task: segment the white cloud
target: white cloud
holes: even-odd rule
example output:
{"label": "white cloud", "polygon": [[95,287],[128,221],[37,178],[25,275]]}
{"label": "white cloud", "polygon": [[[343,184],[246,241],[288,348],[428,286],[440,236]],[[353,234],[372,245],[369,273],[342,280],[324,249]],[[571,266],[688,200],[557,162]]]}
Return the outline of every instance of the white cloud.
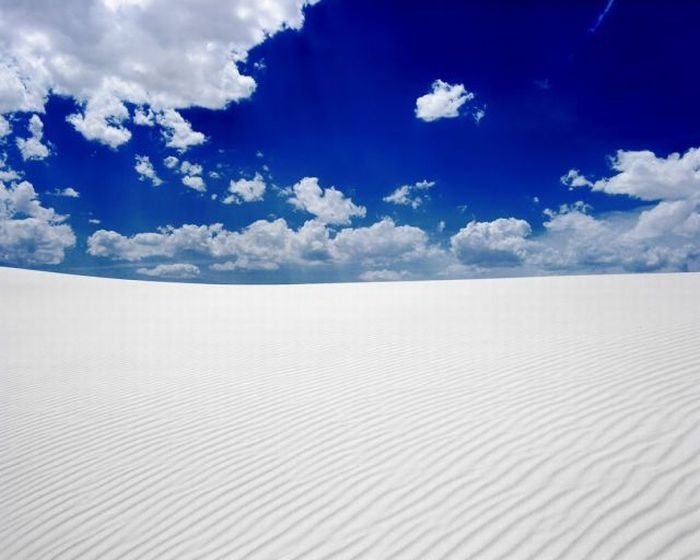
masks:
{"label": "white cloud", "polygon": [[545,269],[572,271],[580,270],[605,271],[619,271],[637,269],[646,250],[643,246],[627,245],[623,240],[624,233],[634,222],[634,217],[625,214],[611,215],[604,218],[598,218],[572,207],[563,207],[560,211],[550,214],[550,220],[544,223],[545,233],[538,238],[539,248],[531,253],[530,262]]}
{"label": "white cloud", "polygon": [[11,131],[11,126],[8,120],[1,115],[0,116],[0,139],[1,139],[9,135]]}
{"label": "white cloud", "polygon": [[[186,160],[179,164],[181,165],[178,171],[182,176],[182,184],[196,191],[203,192],[207,191],[207,186],[202,177],[204,170],[201,165]],[[178,158],[169,155],[164,161],[165,166],[171,169],[176,169],[178,162]]]}
{"label": "white cloud", "polygon": [[410,274],[404,270],[399,271],[386,269],[381,269],[379,270],[372,270],[361,273],[358,278],[363,281],[373,282],[378,281],[398,281],[410,278]]}
{"label": "white cloud", "polygon": [[418,208],[422,203],[424,199],[419,193],[420,191],[424,191],[431,188],[435,185],[435,181],[429,181],[423,180],[410,185],[404,185],[397,188],[391,193],[383,198],[384,201],[390,203],[400,205],[409,205],[414,209]]}
{"label": "white cloud", "polygon": [[20,173],[8,167],[4,155],[0,155],[0,182],[11,182],[20,179],[21,177]]}
{"label": "white cloud", "polygon": [[587,186],[593,190],[610,194],[625,195],[647,201],[664,200],[682,200],[700,196],[700,148],[691,148],[684,154],[672,153],[667,158],[657,157],[652,151],[629,151],[619,150],[611,162],[612,169],[618,173],[614,176],[592,182],[580,176],[576,170],[569,171],[566,177],[573,174],[576,180],[570,183],[573,187]]}
{"label": "white cloud", "polygon": [[544,215],[551,219],[576,212],[583,214],[587,214],[592,210],[592,206],[580,200],[569,204],[561,204],[558,209],[554,210],[554,209],[547,208],[542,211]]}
{"label": "white cloud", "polygon": [[[550,219],[544,223],[545,233],[537,239],[537,251],[531,251],[528,259],[531,264],[546,269],[573,271],[645,271],[662,270],[675,271],[686,270],[692,260],[700,256],[700,244],[697,240],[700,229],[700,215],[695,211],[696,220],[683,214],[683,222],[689,229],[669,228],[667,223],[663,229],[654,224],[640,235],[639,229],[648,210],[609,213],[596,217],[574,207],[565,207],[558,212],[550,214]],[[676,224],[675,212],[671,211],[668,216],[670,224]]]}
{"label": "white cloud", "polygon": [[150,107],[138,107],[134,113],[133,120],[135,125],[151,127],[155,126],[155,114]]}
{"label": "white cloud", "polygon": [[59,215],[51,208],[46,208],[42,206],[31,183],[24,181],[8,187],[0,181],[0,261],[12,264],[57,264],[63,261],[66,251],[75,245],[75,236],[70,226],[64,223],[66,216]]}
{"label": "white cloud", "polygon": [[421,202],[421,198],[412,199],[410,196],[411,185],[404,185],[399,187],[390,194],[382,198],[386,202],[401,205],[410,205],[414,208],[417,208]]}
{"label": "white cloud", "polygon": [[[365,280],[417,278],[434,276],[459,277],[489,274],[524,274],[558,272],[601,272],[697,269],[700,264],[700,189],[694,159],[697,151],[691,150],[682,156],[672,155],[667,158],[645,155],[636,160],[618,152],[610,177],[591,181],[577,171],[566,174],[564,182],[574,188],[599,186],[597,190],[630,196],[640,200],[640,206],[631,210],[596,214],[588,203],[579,201],[544,210],[544,230],[534,235],[528,221],[512,217],[485,221],[471,221],[450,238],[448,249],[432,243],[424,229],[408,225],[398,225],[388,217],[366,227],[348,227],[351,217],[366,212],[335,189],[322,189],[315,178],[306,178],[282,192],[296,206],[316,216],[295,230],[282,219],[257,221],[238,231],[226,230],[223,225],[167,227],[155,232],[126,237],[114,232],[99,230],[87,242],[92,255],[121,260],[134,261],[157,257],[182,260],[193,254],[210,259],[210,269],[217,271],[274,270],[284,267],[342,271],[354,277]],[[408,200],[422,189],[413,185],[406,194]],[[198,165],[187,162],[185,169],[190,170]],[[429,190],[430,181],[419,184]]]}
{"label": "white cloud", "polygon": [[193,176],[187,175],[182,178],[182,183],[186,186],[190,188],[199,192],[206,192],[206,186],[202,177],[198,176]]}
{"label": "white cloud", "polygon": [[592,186],[593,183],[586,178],[581,174],[579,170],[575,169],[571,169],[564,175],[560,179],[562,183],[570,188],[580,187],[587,186]]}
{"label": "white cloud", "polygon": [[205,226],[187,225],[177,228],[168,226],[152,233],[140,233],[128,238],[114,231],[98,230],[88,240],[88,251],[91,255],[129,261],[137,261],[152,257],[169,257],[190,253],[208,256],[217,259],[228,259],[228,263],[220,263],[212,267],[216,270],[251,269],[271,270],[288,263],[310,263],[328,259],[328,233],[324,225],[314,220],[307,221],[299,230],[292,230],[282,218],[273,221],[259,220],[240,231],[226,230],[221,223]]}
{"label": "white cloud", "polygon": [[55,189],[53,192],[47,193],[56,196],[70,198],[79,198],[80,194],[77,190],[71,187],[69,187],[62,189]]}
{"label": "white cloud", "polygon": [[163,128],[163,136],[166,140],[166,145],[181,152],[186,151],[189,147],[201,144],[206,141],[205,135],[192,129],[191,124],[182,117],[178,112],[173,109],[169,109],[157,115],[156,120]]}
{"label": "white cloud", "polygon": [[[4,56],[0,56],[0,114],[10,113],[18,111],[26,112],[35,111],[43,112],[49,87],[46,72],[36,65],[36,61],[32,61],[25,53],[20,58],[12,53],[12,48],[4,47]],[[3,29],[8,24],[5,19],[2,23]],[[18,50],[25,50],[22,46],[18,44]]]}
{"label": "white cloud", "polygon": [[43,137],[43,123],[38,115],[34,114],[29,120],[28,129],[30,136],[29,138],[17,138],[16,142],[22,156],[23,160],[39,160],[44,159],[50,155],[49,147],[42,143]]}
{"label": "white cloud", "polygon": [[391,265],[398,263],[423,260],[434,256],[436,250],[428,244],[427,234],[421,229],[415,226],[403,225],[397,226],[391,218],[384,218],[370,226],[357,228],[347,228],[339,231],[333,240],[332,253],[336,261],[343,262],[357,263],[367,268],[387,268]]}
{"label": "white cloud", "polygon": [[527,221],[512,218],[500,218],[490,222],[479,222],[473,221],[469,223],[450,239],[451,247],[459,261],[466,265],[474,265],[498,267],[503,266],[516,266],[521,264],[526,255],[528,244],[527,238],[531,233],[531,228]]}
{"label": "white cloud", "polygon": [[699,215],[697,212],[698,200],[675,200],[673,201],[663,201],[652,208],[641,212],[635,226],[628,234],[629,238],[640,239],[653,239],[661,235],[669,234],[694,235],[697,231],[696,226]]}
{"label": "white cloud", "polygon": [[238,259],[234,261],[228,261],[221,263],[213,263],[209,268],[214,271],[219,272],[229,272],[245,270],[260,270],[273,271],[279,269],[279,264],[273,261],[251,261],[243,259]]}
{"label": "white cloud", "polygon": [[224,199],[222,203],[227,204],[259,201],[263,199],[266,188],[265,182],[262,176],[257,172],[253,179],[240,179],[237,181],[230,180],[229,190],[231,194]]}
{"label": "white cloud", "polygon": [[309,220],[297,230],[291,229],[282,218],[273,221],[259,220],[250,225],[240,232],[233,233],[225,246],[224,254],[235,257],[236,266],[247,269],[268,270],[287,264],[296,264],[313,265],[328,261],[331,257],[329,251],[329,234],[325,226],[316,220]]}
{"label": "white cloud", "polygon": [[253,223],[240,232],[232,233],[226,243],[222,245],[222,253],[235,258],[235,266],[242,269],[261,270],[271,270],[285,264],[297,264],[312,265],[326,261],[330,258],[328,250],[329,237],[328,232],[324,225],[315,220],[308,221],[296,231],[290,228],[282,218],[272,221],[260,220]]}
{"label": "white cloud", "polygon": [[180,168],[180,173],[187,175],[194,176],[202,175],[203,171],[203,167],[199,164],[190,162],[186,160],[181,163]]}
{"label": "white cloud", "polygon": [[88,140],[97,141],[114,149],[129,141],[132,135],[130,131],[124,126],[124,122],[129,119],[129,111],[118,95],[112,92],[100,91],[91,96],[84,105],[82,113],[71,114],[67,117],[67,121]]}
{"label": "white cloud", "polygon": [[158,176],[148,156],[144,155],[136,155],[136,163],[134,168],[139,175],[139,179],[142,181],[149,180],[153,186],[159,186],[163,184],[163,182]]}
{"label": "white cloud", "polygon": [[[431,122],[443,118],[454,118],[458,116],[461,107],[466,103],[474,99],[474,93],[467,91],[462,83],[453,85],[438,79],[432,85],[432,92],[417,98],[415,112],[417,118],[427,122]],[[483,117],[483,113],[477,120],[478,121]]]}
{"label": "white cloud", "polygon": [[101,222],[102,221],[96,218],[91,218],[87,221],[91,224],[95,225],[99,225]]}
{"label": "white cloud", "polygon": [[543,257],[545,265],[557,268],[593,267],[626,270],[684,270],[700,253],[700,243],[697,239],[700,232],[700,148],[691,148],[683,155],[675,153],[663,158],[649,151],[620,151],[610,160],[613,176],[592,181],[586,178],[577,170],[571,170],[561,180],[572,188],[584,187],[611,195],[625,195],[651,204],[625,212],[611,213],[597,218],[587,214],[588,208],[560,208],[558,212],[544,211],[550,220],[544,224],[548,232],[543,238],[549,246]]}
{"label": "white cloud", "polygon": [[152,257],[174,257],[178,252],[191,251],[206,254],[211,242],[224,228],[220,223],[209,226],[184,225],[180,228],[164,227],[155,232],[139,233],[131,237],[124,236],[114,231],[104,230],[98,230],[88,238],[88,253],[94,256],[107,257],[128,261],[137,261]]}
{"label": "white cloud", "polygon": [[196,265],[184,263],[174,263],[172,264],[162,264],[149,268],[145,267],[139,268],[135,271],[139,274],[154,277],[189,279],[199,276],[201,270]]}
{"label": "white cloud", "polygon": [[201,165],[184,160],[180,165],[179,171],[183,176],[182,183],[186,186],[200,192],[206,192],[206,185],[202,177],[203,169]]}
{"label": "white cloud", "polygon": [[[80,0],[67,11],[63,3],[39,0],[32,2],[5,2],[0,23],[0,114],[21,111],[43,112],[49,93],[74,98],[80,105],[80,112],[70,117],[70,122],[86,137],[115,147],[129,140],[127,103],[151,108],[161,117],[155,119],[166,129],[169,145],[182,150],[205,139],[171,110],[193,107],[221,109],[231,102],[249,97],[257,87],[254,78],[240,74],[237,63],[244,60],[249,50],[282,29],[299,29],[303,23],[303,8],[314,0],[239,0],[235,5],[215,0],[186,1],[164,0],[125,1],[109,0]],[[136,116],[137,124],[146,124],[148,117]]]}
{"label": "white cloud", "polygon": [[544,224],[546,233],[539,238],[540,245],[537,251],[533,251],[530,257],[532,262],[547,269],[572,270],[589,267],[616,266],[621,265],[619,249],[609,242],[614,241],[617,246],[614,232],[607,221],[596,218],[586,213],[588,210],[580,207],[563,205],[558,211],[544,211],[549,218]]}
{"label": "white cloud", "polygon": [[275,270],[283,266],[317,267],[322,266],[343,266],[359,270],[358,275],[365,269],[378,270],[395,268],[399,270],[417,269],[432,259],[445,258],[445,252],[429,245],[427,235],[419,228],[411,226],[398,226],[391,220],[387,218],[368,227],[343,229],[333,236],[327,225],[316,219],[309,220],[296,230],[289,227],[285,220],[259,220],[239,231],[226,230],[221,223],[207,226],[185,225],[179,228],[167,227],[148,233],[140,233],[128,238],[114,231],[98,230],[88,240],[88,253],[94,256],[134,262],[149,258],[161,257],[182,259],[190,255],[206,256],[216,261],[209,268],[217,272],[244,270]]}
{"label": "white cloud", "polygon": [[364,217],[367,211],[364,207],[356,205],[340,191],[333,187],[322,189],[316,177],[305,177],[292,187],[292,195],[287,201],[296,208],[305,211],[315,216],[322,222],[329,224],[347,225],[353,217]]}

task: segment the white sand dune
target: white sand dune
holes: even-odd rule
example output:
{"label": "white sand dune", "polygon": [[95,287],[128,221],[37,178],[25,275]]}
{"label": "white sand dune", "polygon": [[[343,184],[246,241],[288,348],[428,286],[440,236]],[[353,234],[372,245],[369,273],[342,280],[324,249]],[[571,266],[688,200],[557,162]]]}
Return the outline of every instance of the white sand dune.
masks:
{"label": "white sand dune", "polygon": [[0,557],[8,559],[90,558],[395,559],[700,558],[700,274],[296,286],[208,286],[106,280],[0,268]]}

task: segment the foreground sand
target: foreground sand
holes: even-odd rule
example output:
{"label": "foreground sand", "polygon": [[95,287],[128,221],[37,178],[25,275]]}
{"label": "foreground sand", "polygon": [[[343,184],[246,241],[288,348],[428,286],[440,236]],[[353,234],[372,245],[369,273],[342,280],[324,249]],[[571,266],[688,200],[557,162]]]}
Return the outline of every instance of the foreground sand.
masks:
{"label": "foreground sand", "polygon": [[104,280],[0,268],[0,557],[9,559],[88,558],[378,559],[553,558],[700,558],[700,274],[299,286],[206,286]]}

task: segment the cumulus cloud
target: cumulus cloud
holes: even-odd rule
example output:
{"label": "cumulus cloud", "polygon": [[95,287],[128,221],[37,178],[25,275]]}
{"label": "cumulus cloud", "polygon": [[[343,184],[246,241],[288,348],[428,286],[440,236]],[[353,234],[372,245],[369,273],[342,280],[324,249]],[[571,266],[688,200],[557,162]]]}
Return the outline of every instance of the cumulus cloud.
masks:
{"label": "cumulus cloud", "polygon": [[196,191],[201,192],[206,192],[206,185],[202,177],[198,176],[188,176],[190,175],[182,177],[182,183],[186,186]]}
{"label": "cumulus cloud", "polygon": [[254,222],[239,232],[232,232],[228,235],[223,249],[218,251],[219,255],[228,258],[227,262],[214,264],[211,268],[219,271],[248,270],[275,270],[284,265],[296,265],[311,266],[326,262],[330,259],[329,250],[329,235],[324,225],[314,220],[310,220],[297,230],[291,229],[283,218],[272,221],[262,220]]}
{"label": "cumulus cloud", "polygon": [[[148,124],[153,120],[163,127],[169,146],[181,150],[204,141],[204,136],[194,131],[176,110],[191,107],[220,109],[233,102],[248,98],[257,87],[254,79],[241,73],[237,64],[245,59],[249,50],[280,30],[301,28],[304,17],[303,8],[316,0],[241,0],[235,4],[210,0],[196,2],[165,0],[77,0],[68,11],[64,4],[45,0],[5,3],[0,24],[0,114],[21,111],[43,112],[48,97],[51,93],[73,98],[81,108],[68,119],[86,138],[116,147],[128,141],[131,135],[127,125],[130,118],[128,103],[142,107],[136,118],[137,124]],[[148,119],[148,107],[154,111],[154,119]]]}
{"label": "cumulus cloud", "polygon": [[593,183],[586,178],[585,176],[581,175],[580,171],[576,169],[571,169],[564,175],[560,179],[562,183],[572,189],[576,187],[590,187]]}
{"label": "cumulus cloud", "polygon": [[11,182],[20,179],[21,177],[20,173],[8,167],[4,157],[6,156],[0,155],[0,182]]}
{"label": "cumulus cloud", "polygon": [[640,239],[652,239],[662,235],[672,234],[691,237],[699,232],[698,223],[700,216],[698,212],[698,198],[687,200],[662,201],[652,208],[643,210],[640,214],[635,226],[628,234],[629,238]]}
{"label": "cumulus cloud", "polygon": [[11,131],[11,126],[8,120],[1,115],[0,116],[0,140],[9,135]]}
{"label": "cumulus cloud", "polygon": [[544,222],[545,232],[540,238],[540,250],[532,253],[530,257],[532,262],[546,269],[571,270],[616,266],[622,267],[619,248],[612,245],[610,241],[618,242],[614,238],[616,229],[606,220],[588,214],[589,208],[579,204],[563,205],[557,210],[544,210],[550,220]]}
{"label": "cumulus cloud", "polygon": [[[417,118],[426,122],[430,122],[444,118],[454,118],[459,116],[461,107],[466,103],[474,99],[475,94],[466,90],[464,84],[455,84],[453,85],[439,79],[433,82],[431,92],[417,98],[416,102],[415,113]],[[473,116],[477,122],[482,119],[485,113],[483,109],[479,109]]]}
{"label": "cumulus cloud", "polygon": [[597,217],[590,215],[589,208],[575,207],[562,207],[557,212],[545,211],[550,221],[545,222],[546,234],[543,239],[549,247],[540,256],[545,265],[557,268],[570,268],[581,266],[627,270],[685,270],[700,253],[700,243],[697,239],[700,232],[700,148],[691,148],[684,154],[673,153],[662,158],[649,151],[619,151],[610,161],[614,175],[593,181],[576,170],[569,171],[561,180],[572,188],[585,188],[612,195],[623,195],[641,201],[644,205],[631,211],[612,213]]}
{"label": "cumulus cloud", "polygon": [[41,160],[47,158],[50,154],[48,146],[42,143],[43,137],[43,123],[38,115],[35,114],[29,119],[28,130],[31,136],[27,138],[17,138],[16,142],[22,156],[23,160]]}
{"label": "cumulus cloud", "polygon": [[428,244],[428,236],[422,229],[408,225],[396,225],[391,218],[385,218],[370,226],[351,229],[347,228],[338,232],[333,241],[333,250],[336,260],[343,262],[357,262],[369,268],[385,267],[390,263],[417,260],[429,256],[431,249]]}
{"label": "cumulus cloud", "polygon": [[136,155],[136,162],[134,168],[138,174],[141,181],[150,181],[153,186],[159,186],[163,184],[163,182],[158,176],[149,157],[145,155]]}
{"label": "cumulus cloud", "polygon": [[72,198],[78,198],[80,197],[80,193],[72,187],[68,187],[61,190],[61,196]]}
{"label": "cumulus cloud", "polygon": [[[416,226],[399,225],[387,217],[365,227],[350,227],[352,216],[364,216],[367,211],[335,188],[322,189],[316,178],[307,177],[282,192],[293,205],[314,217],[295,229],[283,219],[259,220],[237,231],[228,230],[221,224],[167,227],[130,236],[101,229],[88,238],[88,253],[99,257],[138,263],[159,257],[182,263],[194,256],[209,259],[209,269],[220,273],[251,270],[272,271],[285,267],[342,271],[362,280],[404,279],[436,276],[459,277],[489,274],[521,274],[563,272],[599,272],[673,270],[686,270],[700,267],[700,178],[697,148],[662,158],[650,152],[618,152],[611,162],[610,176],[593,180],[573,169],[561,181],[572,189],[589,189],[612,195],[625,195],[640,205],[628,211],[597,213],[587,202],[579,201],[543,210],[542,231],[534,233],[529,222],[513,217],[468,222],[443,245],[432,243],[427,232]],[[433,187],[427,181],[394,192],[395,202],[414,206],[413,199]],[[197,163],[173,161],[173,167],[188,177],[204,172]],[[240,186],[233,188],[237,197],[254,196],[254,188]],[[444,231],[444,223],[436,231]]]}
{"label": "cumulus cloud", "polygon": [[56,189],[52,192],[48,193],[48,194],[61,197],[72,198],[79,198],[80,194],[77,190],[71,187],[67,187],[63,189]]}
{"label": "cumulus cloud", "polygon": [[202,225],[186,225],[176,228],[169,226],[153,232],[144,232],[128,237],[113,231],[99,230],[88,238],[88,253],[94,256],[133,262],[159,257],[184,259],[189,255],[208,257],[216,261],[209,266],[213,271],[264,270],[275,270],[283,266],[297,266],[314,267],[328,265],[377,270],[397,268],[402,270],[428,259],[445,256],[443,250],[429,245],[427,234],[419,228],[411,226],[398,226],[391,220],[386,218],[370,226],[361,228],[345,228],[333,235],[326,224],[316,219],[309,220],[297,229],[291,228],[284,219],[259,220],[238,231],[226,230],[222,224]]}
{"label": "cumulus cloud", "polygon": [[180,165],[179,171],[183,175],[182,182],[184,185],[199,192],[206,192],[206,185],[202,177],[203,169],[201,165],[184,160]]}
{"label": "cumulus cloud", "polygon": [[26,181],[9,186],[0,181],[0,261],[5,263],[30,265],[35,264],[58,264],[63,261],[66,251],[75,245],[75,236],[70,226],[65,224],[66,216],[59,215],[53,209],[42,206],[32,184]]}
{"label": "cumulus cloud", "polygon": [[172,278],[183,279],[190,279],[199,276],[201,270],[196,265],[184,263],[173,263],[171,264],[161,264],[150,268],[146,267],[138,268],[136,272],[141,275],[152,277]]}
{"label": "cumulus cloud", "polygon": [[361,273],[358,278],[359,280],[371,282],[382,281],[398,281],[410,278],[410,274],[405,270],[400,271],[384,269],[372,270]]}
{"label": "cumulus cloud", "polygon": [[646,201],[665,200],[684,200],[700,195],[700,148],[691,148],[684,154],[673,153],[665,158],[656,156],[652,151],[628,151],[620,150],[610,161],[612,169],[617,172],[612,177],[591,181],[582,176],[575,170],[570,171],[565,177],[573,176],[574,180],[567,183],[574,187],[589,187],[594,191],[600,191],[608,194],[625,195]]}
{"label": "cumulus cloud", "polygon": [[213,263],[209,268],[214,271],[219,272],[229,272],[245,270],[256,270],[273,271],[279,269],[279,263],[272,261],[263,261],[249,260],[242,258],[238,258],[235,260],[231,260],[221,263]]}
{"label": "cumulus cloud", "polygon": [[305,177],[293,186],[291,190],[292,195],[287,201],[296,208],[316,216],[322,222],[327,224],[348,225],[353,217],[364,217],[366,213],[366,208],[355,204],[340,191],[332,187],[324,189],[320,187],[317,177]]}
{"label": "cumulus cloud", "polygon": [[528,238],[532,231],[528,221],[512,218],[500,218],[490,222],[480,222],[472,221],[450,238],[451,247],[459,261],[466,265],[474,265],[498,267],[507,266],[515,266],[521,264],[526,255],[528,247]]}
{"label": "cumulus cloud", "polygon": [[204,143],[206,139],[205,135],[192,129],[191,124],[182,117],[178,112],[173,109],[169,109],[157,115],[156,120],[163,128],[163,137],[165,138],[167,146],[182,152],[186,151],[189,147],[198,145]]}
{"label": "cumulus cloud", "polygon": [[129,237],[110,230],[98,230],[88,238],[88,253],[93,256],[108,257],[118,260],[137,261],[152,257],[174,257],[178,252],[191,251],[201,253],[208,253],[207,249],[224,227],[220,224],[209,226],[184,225],[180,228],[166,227],[155,232],[139,233]]}
{"label": "cumulus cloud", "polygon": [[195,176],[203,174],[203,167],[199,164],[190,162],[186,160],[180,164],[180,172],[185,175]]}
{"label": "cumulus cloud", "polygon": [[150,107],[138,107],[134,112],[133,121],[135,125],[151,127],[155,126],[155,121],[156,115]]}
{"label": "cumulus cloud", "polygon": [[166,156],[168,157],[164,158],[163,164],[164,164],[166,168],[171,169],[175,169],[178,165],[179,161],[177,157],[173,156]]}
{"label": "cumulus cloud", "polygon": [[259,201],[263,199],[266,188],[265,182],[262,176],[257,172],[253,179],[240,179],[237,181],[230,180],[229,191],[231,194],[224,199],[222,203],[227,204]]}
{"label": "cumulus cloud", "polygon": [[700,230],[700,222],[693,224],[691,230],[678,233],[657,233],[641,236],[637,234],[637,229],[644,219],[645,211],[617,212],[594,216],[579,209],[569,208],[553,214],[544,224],[546,232],[538,238],[539,249],[529,255],[529,262],[537,267],[562,271],[593,271],[604,272],[627,271],[631,272],[664,270],[673,271],[687,270],[691,262],[700,255],[700,246],[696,240]]}
{"label": "cumulus cloud", "polygon": [[434,181],[429,181],[423,180],[410,185],[404,185],[397,188],[391,193],[383,198],[384,201],[390,203],[400,205],[408,205],[415,209],[419,207],[423,203],[424,197],[420,194],[421,192],[431,188],[436,184]]}
{"label": "cumulus cloud", "polygon": [[84,105],[82,113],[75,113],[68,116],[67,121],[88,140],[97,141],[114,149],[130,140],[132,133],[125,127],[124,123],[129,117],[129,110],[116,93],[100,91],[91,96]]}
{"label": "cumulus cloud", "polygon": [[162,228],[156,232],[140,233],[128,238],[114,231],[98,230],[88,240],[88,251],[91,255],[134,262],[153,257],[169,257],[190,253],[207,256],[217,259],[227,259],[227,263],[220,263],[214,266],[214,270],[255,269],[270,270],[287,263],[308,263],[327,259],[328,232],[323,224],[314,220],[309,221],[296,231],[290,228],[282,218],[273,221],[259,220],[239,231],[231,231],[224,228],[222,224],[202,225],[186,225],[176,228],[170,226]]}

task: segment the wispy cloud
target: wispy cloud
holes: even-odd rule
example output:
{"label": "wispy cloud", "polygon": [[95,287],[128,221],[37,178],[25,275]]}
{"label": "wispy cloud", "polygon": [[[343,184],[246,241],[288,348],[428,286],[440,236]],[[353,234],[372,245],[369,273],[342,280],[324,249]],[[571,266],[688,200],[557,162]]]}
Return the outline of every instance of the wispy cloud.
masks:
{"label": "wispy cloud", "polygon": [[603,10],[598,16],[594,24],[589,30],[590,33],[595,33],[601,25],[611,9],[613,5],[615,0],[608,0],[607,4]]}

